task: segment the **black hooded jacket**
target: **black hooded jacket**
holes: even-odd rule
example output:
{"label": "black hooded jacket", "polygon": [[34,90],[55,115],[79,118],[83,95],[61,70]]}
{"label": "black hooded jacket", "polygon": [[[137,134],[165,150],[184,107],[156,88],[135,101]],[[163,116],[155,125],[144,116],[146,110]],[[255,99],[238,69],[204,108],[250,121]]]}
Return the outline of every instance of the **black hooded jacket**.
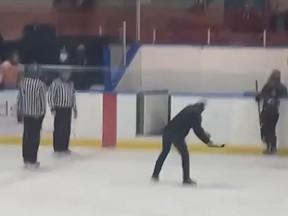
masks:
{"label": "black hooded jacket", "polygon": [[259,96],[258,95],[258,100],[262,99],[263,101],[263,110],[272,111],[274,111],[278,112],[279,107],[281,98],[287,97],[287,89],[281,82],[280,72],[276,70],[270,75],[270,76],[266,84],[264,85],[262,90]]}
{"label": "black hooded jacket", "polygon": [[193,105],[189,105],[187,106],[181,111],[170,121],[166,127],[166,131],[172,136],[176,139],[180,140],[185,138],[188,134],[191,128],[194,132],[199,139],[205,143],[209,143],[210,139],[207,135],[202,127],[202,115],[201,117],[202,109],[200,112],[199,108],[199,104],[195,104]]}

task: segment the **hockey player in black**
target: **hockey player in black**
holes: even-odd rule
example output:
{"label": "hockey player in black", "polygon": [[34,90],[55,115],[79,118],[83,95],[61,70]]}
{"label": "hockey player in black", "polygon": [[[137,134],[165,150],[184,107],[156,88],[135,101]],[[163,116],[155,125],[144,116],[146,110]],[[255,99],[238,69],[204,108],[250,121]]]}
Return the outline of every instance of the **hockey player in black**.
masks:
{"label": "hockey player in black", "polygon": [[277,145],[276,126],[278,121],[279,115],[279,111],[280,99],[287,96],[287,89],[281,82],[281,72],[278,70],[273,70],[267,82],[264,86],[260,94],[256,95],[256,99],[259,103],[263,99],[263,107],[260,116],[261,137],[263,142],[266,144],[266,148],[263,154],[273,154],[277,152]]}
{"label": "hockey player in black", "polygon": [[200,102],[193,105],[189,105],[186,107],[171,120],[165,128],[162,137],[162,151],[157,160],[152,177],[152,181],[158,181],[160,172],[162,168],[164,162],[170,150],[173,142],[175,147],[181,155],[182,159],[183,177],[183,184],[197,184],[190,177],[190,169],[189,154],[185,140],[185,138],[188,134],[191,128],[197,136],[197,137],[210,147],[224,147],[224,145],[220,146],[214,145],[210,138],[210,134],[204,131],[201,125],[202,119],[201,115],[205,108],[206,104],[205,102]]}

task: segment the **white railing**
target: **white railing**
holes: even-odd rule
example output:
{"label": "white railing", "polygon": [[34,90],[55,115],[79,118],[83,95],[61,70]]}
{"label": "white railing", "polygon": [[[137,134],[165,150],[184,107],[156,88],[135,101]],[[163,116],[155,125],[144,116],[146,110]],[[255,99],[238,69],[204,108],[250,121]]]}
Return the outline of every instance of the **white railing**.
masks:
{"label": "white railing", "polygon": [[139,41],[141,40],[141,0],[137,0],[136,5],[136,40]]}
{"label": "white railing", "polygon": [[207,45],[210,45],[211,41],[211,30],[209,27],[207,30]]}
{"label": "white railing", "polygon": [[264,29],[263,34],[263,47],[266,47],[267,43],[267,33],[266,29]]}
{"label": "white railing", "polygon": [[122,38],[123,46],[123,66],[126,67],[127,63],[126,55],[127,53],[127,35],[125,34],[127,34],[126,30],[127,32],[126,27],[126,21],[123,21],[122,26],[122,32],[123,34]]}
{"label": "white railing", "polygon": [[154,45],[156,42],[156,29],[154,26],[152,36],[152,41]]}

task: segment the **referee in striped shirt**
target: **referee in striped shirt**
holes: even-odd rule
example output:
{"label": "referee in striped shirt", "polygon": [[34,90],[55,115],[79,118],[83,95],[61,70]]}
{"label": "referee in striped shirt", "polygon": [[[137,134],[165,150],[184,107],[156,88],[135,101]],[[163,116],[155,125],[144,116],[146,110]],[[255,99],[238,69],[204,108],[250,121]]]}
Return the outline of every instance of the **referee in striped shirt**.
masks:
{"label": "referee in striped shirt", "polygon": [[28,167],[39,167],[40,164],[37,160],[38,150],[40,142],[40,134],[44,117],[46,110],[46,84],[40,80],[40,73],[36,64],[27,66],[25,70],[26,75],[24,79],[20,83],[19,91],[17,99],[17,107],[18,121],[24,123],[24,128],[22,141],[23,149],[22,154],[25,166]]}
{"label": "referee in striped shirt", "polygon": [[62,153],[66,154],[70,154],[69,145],[71,129],[71,124],[72,112],[73,110],[73,115],[76,120],[77,116],[77,110],[75,92],[74,85],[70,78],[72,73],[66,71],[62,73],[61,72],[61,76],[52,82],[48,92],[48,103],[50,107],[51,111],[54,116],[54,123],[53,144],[54,152],[62,154]]}

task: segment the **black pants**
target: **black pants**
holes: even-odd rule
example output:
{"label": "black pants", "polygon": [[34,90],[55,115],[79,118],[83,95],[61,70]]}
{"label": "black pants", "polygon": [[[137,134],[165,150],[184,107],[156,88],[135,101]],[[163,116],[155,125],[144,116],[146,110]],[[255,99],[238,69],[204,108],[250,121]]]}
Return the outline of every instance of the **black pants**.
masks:
{"label": "black pants", "polygon": [[189,153],[184,139],[176,139],[166,130],[164,130],[164,132],[162,136],[162,151],[157,159],[153,174],[153,176],[159,176],[161,170],[164,162],[168,155],[171,149],[172,144],[173,142],[174,146],[180,154],[182,159],[183,179],[184,181],[189,179],[190,177],[190,168]]}
{"label": "black pants", "polygon": [[263,141],[266,145],[276,149],[277,143],[276,128],[279,117],[279,113],[276,111],[270,111],[262,110],[261,113],[260,117],[261,123],[261,137]]}
{"label": "black pants", "polygon": [[57,108],[54,120],[54,124],[53,143],[53,147],[55,152],[60,152],[67,151],[69,147],[70,138],[71,128],[71,121],[72,109],[70,108]]}
{"label": "black pants", "polygon": [[24,162],[29,162],[33,163],[37,161],[37,158],[40,141],[40,135],[42,124],[44,117],[45,116],[42,116],[37,118],[33,117],[24,117],[24,129],[22,141],[23,148],[22,150],[22,154]]}

